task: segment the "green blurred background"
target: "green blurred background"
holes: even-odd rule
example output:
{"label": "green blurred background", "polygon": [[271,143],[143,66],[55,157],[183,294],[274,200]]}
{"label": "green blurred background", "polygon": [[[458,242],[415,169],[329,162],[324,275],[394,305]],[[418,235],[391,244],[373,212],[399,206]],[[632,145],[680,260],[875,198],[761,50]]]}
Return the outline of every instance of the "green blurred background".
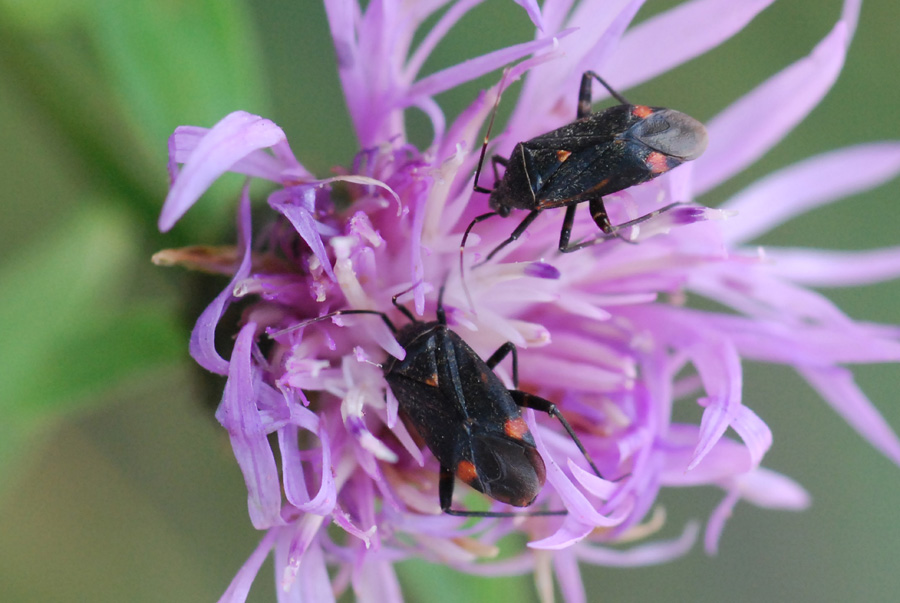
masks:
{"label": "green blurred background", "polygon": [[[179,124],[209,125],[236,108],[268,115],[286,129],[297,156],[318,175],[350,161],[356,149],[338,85],[323,7],[307,0],[0,0],[0,179],[4,194],[0,238],[0,411],[0,600],[13,601],[207,601],[217,599],[260,538],[247,522],[245,487],[222,433],[209,415],[208,388],[186,355],[189,319],[200,311],[185,298],[209,299],[224,282],[190,280],[180,270],[154,268],[148,256],[162,247],[228,240],[237,180],[222,182],[171,234],[158,235],[154,223],[166,190],[166,137]],[[900,590],[900,471],[853,432],[790,371],[779,367],[747,365],[745,402],[772,426],[776,441],[765,464],[802,482],[813,496],[813,508],[797,515],[738,505],[715,558],[705,557],[699,546],[686,558],[664,566],[627,570],[583,567],[590,601],[895,601]],[[900,4],[892,0],[867,1],[842,77],[827,98],[798,129],[749,171],[702,200],[713,205],[763,174],[818,152],[860,142],[899,137],[898,78]],[[837,0],[780,0],[725,46],[627,94],[635,99],[685,109],[702,121],[777,71],[804,55],[829,31],[841,8]],[[851,249],[899,244],[896,182],[794,221],[768,236],[763,242]],[[473,11],[438,49],[429,71],[531,36],[530,25],[513,3],[494,1]],[[535,600],[530,579],[483,581],[417,562],[400,566],[408,601]],[[867,321],[898,322],[899,283],[828,292],[850,315]],[[873,366],[855,371],[863,387],[895,428],[900,428],[899,367]],[[712,489],[666,492],[661,498],[671,520],[662,535],[673,537],[688,518],[705,518],[722,494]],[[495,75],[437,98],[451,117]],[[250,601],[275,600],[270,560],[255,583]],[[641,18],[677,3],[648,1]]]}

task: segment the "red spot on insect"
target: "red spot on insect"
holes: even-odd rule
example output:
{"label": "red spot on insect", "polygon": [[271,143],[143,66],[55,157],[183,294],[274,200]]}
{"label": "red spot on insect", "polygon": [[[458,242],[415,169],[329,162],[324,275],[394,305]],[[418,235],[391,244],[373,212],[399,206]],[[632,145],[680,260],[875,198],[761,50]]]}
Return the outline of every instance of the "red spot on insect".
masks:
{"label": "red spot on insect", "polygon": [[653,151],[648,156],[645,161],[653,174],[662,174],[670,169],[666,155],[659,152]]}
{"label": "red spot on insect", "polygon": [[636,105],[632,110],[632,114],[637,117],[642,119],[647,117],[654,112],[650,107],[641,105]]}
{"label": "red spot on insect", "polygon": [[477,470],[473,463],[466,460],[461,460],[457,465],[456,474],[461,480],[468,484],[475,482],[478,478]]}
{"label": "red spot on insect", "polygon": [[433,374],[426,378],[425,381],[426,384],[433,387],[438,387],[438,377],[437,373],[433,373]]}
{"label": "red spot on insect", "polygon": [[511,438],[517,440],[521,440],[529,431],[525,420],[521,417],[515,417],[507,420],[504,426],[504,433]]}
{"label": "red spot on insect", "polygon": [[572,152],[565,150],[557,150],[556,153],[557,158],[560,163],[564,162],[571,156]]}

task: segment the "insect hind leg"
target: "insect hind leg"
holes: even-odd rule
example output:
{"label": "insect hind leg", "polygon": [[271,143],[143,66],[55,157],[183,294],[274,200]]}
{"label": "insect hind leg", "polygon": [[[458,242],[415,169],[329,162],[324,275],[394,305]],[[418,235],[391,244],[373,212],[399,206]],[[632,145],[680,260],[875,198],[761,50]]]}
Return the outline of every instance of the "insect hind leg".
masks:
{"label": "insect hind leg", "polygon": [[597,467],[586,449],[571,426],[559,410],[557,406],[548,400],[520,390],[510,390],[510,393],[515,403],[520,407],[531,408],[545,413],[559,420],[588,463],[595,474],[602,479],[605,479]]}
{"label": "insect hind leg", "polygon": [[604,242],[613,238],[617,238],[629,244],[636,244],[638,243],[621,235],[621,231],[634,227],[674,208],[686,204],[682,202],[675,202],[648,213],[639,217],[618,225],[612,226],[610,231],[599,235],[569,246],[565,249],[560,249],[561,252],[568,253],[587,247]]}

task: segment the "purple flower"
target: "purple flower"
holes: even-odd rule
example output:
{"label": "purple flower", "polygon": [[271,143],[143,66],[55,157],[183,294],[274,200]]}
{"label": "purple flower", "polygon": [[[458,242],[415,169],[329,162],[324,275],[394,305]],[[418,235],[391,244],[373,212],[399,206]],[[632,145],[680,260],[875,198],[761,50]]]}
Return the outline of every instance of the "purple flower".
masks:
{"label": "purple flower", "polygon": [[[499,93],[499,84],[486,91],[448,125],[434,95],[510,64],[504,83],[526,76],[515,111],[491,151],[505,156],[514,144],[572,121],[579,76],[590,68],[623,90],[676,66],[730,38],[771,1],[693,0],[627,30],[642,2],[520,2],[538,28],[537,38],[422,77],[418,73],[435,44],[477,1],[451,3],[413,50],[414,34],[442,2],[369,2],[365,11],[352,1],[325,0],[346,99],[362,150],[341,176],[318,180],[296,160],[280,127],[264,118],[236,111],[210,129],[179,126],[170,140],[172,185],[159,224],[169,230],[219,175],[230,170],[277,183],[269,199],[273,219],[253,233],[246,186],[238,215],[240,261],[231,282],[199,318],[191,338],[191,354],[204,368],[228,377],[217,418],[227,430],[247,485],[250,519],[265,535],[221,600],[243,601],[264,558],[274,549],[280,601],[327,601],[350,586],[362,601],[400,601],[393,562],[415,556],[485,575],[555,571],[567,601],[585,601],[576,562],[629,566],[666,562],[690,550],[700,530],[690,522],[673,541],[654,537],[665,517],[653,504],[664,487],[718,486],[725,495],[706,523],[705,548],[714,553],[726,519],[740,499],[764,508],[803,509],[810,499],[799,484],[760,465],[773,437],[765,422],[741,402],[743,360],[790,364],[860,433],[894,462],[900,463],[900,442],[856,384],[845,364],[900,361],[900,328],[853,321],[808,286],[846,286],[894,278],[900,273],[900,248],[849,253],[753,247],[751,240],[797,214],[877,185],[900,172],[900,142],[883,142],[842,149],[781,170],[711,209],[686,204],[625,231],[634,244],[614,238],[574,254],[557,253],[561,214],[547,210],[518,241],[475,270],[471,266],[508,236],[518,221],[495,218],[478,224],[467,246],[465,292],[458,269],[460,236],[473,217],[486,211],[486,195],[471,192],[480,133]],[[557,421],[524,413],[546,467],[547,482],[533,508],[569,511],[564,517],[491,518],[472,523],[439,512],[437,462],[406,428],[380,366],[391,356],[405,356],[390,330],[376,316],[350,315],[300,326],[305,321],[341,308],[385,311],[398,326],[407,322],[390,304],[394,294],[426,320],[433,320],[437,293],[446,278],[447,322],[484,358],[508,340],[518,346],[522,388],[558,404],[607,479],[596,477]],[[704,156],[651,182],[606,197],[614,225],[675,202],[719,202],[711,190],[765,154],[822,99],[841,69],[860,5],[848,0],[838,24],[810,53],[707,122],[710,144]],[[404,115],[413,106],[430,118],[435,136],[426,150],[406,143]],[[529,547],[512,557],[489,563],[499,540],[510,533],[525,533]],[[699,425],[672,421],[673,404],[695,401],[703,408]],[[229,264],[229,251],[180,259],[219,271]],[[217,327],[237,333],[227,361],[213,344]],[[688,295],[708,298],[731,311],[700,311],[686,303]],[[579,208],[574,231],[579,238],[596,232],[585,208]],[[243,309],[240,325],[219,324],[227,306],[240,301]],[[458,509],[476,497],[464,486],[456,488]],[[606,546],[640,541],[627,549]]]}

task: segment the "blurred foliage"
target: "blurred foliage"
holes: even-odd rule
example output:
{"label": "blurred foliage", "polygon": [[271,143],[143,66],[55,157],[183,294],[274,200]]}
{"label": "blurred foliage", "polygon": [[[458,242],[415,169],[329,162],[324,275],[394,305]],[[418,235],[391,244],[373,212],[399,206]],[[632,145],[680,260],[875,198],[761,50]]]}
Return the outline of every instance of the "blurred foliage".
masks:
{"label": "blurred foliage", "polygon": [[[172,233],[159,235],[154,224],[166,190],[166,138],[179,123],[210,126],[235,108],[267,115],[284,127],[299,158],[317,174],[348,163],[357,149],[341,95],[323,9],[320,3],[276,0],[0,0],[0,114],[4,219],[0,223],[0,332],[4,333],[0,378],[0,580],[6,601],[197,601],[217,599],[260,537],[247,522],[244,486],[225,439],[199,399],[205,397],[186,353],[188,324],[197,315],[196,283],[177,270],[150,266],[151,252],[191,242],[213,243],[229,239],[237,179],[218,184]],[[773,427],[776,442],[766,465],[795,477],[813,493],[815,507],[803,514],[776,513],[739,505],[715,559],[699,551],[673,564],[629,571],[583,568],[590,600],[631,601],[709,600],[890,601],[900,588],[894,560],[900,555],[900,525],[893,510],[900,491],[900,475],[784,368],[746,366],[746,402]],[[715,192],[723,197],[770,171],[827,149],[900,135],[897,103],[900,5],[888,0],[867,2],[840,82],[804,124],[750,170]],[[806,52],[829,30],[841,7],[838,0],[778,1],[734,40],[686,65],[628,93],[635,98],[660,99],[705,120]],[[850,201],[830,206],[780,228],[764,240],[769,243],[850,249],[895,244],[896,182]],[[530,24],[511,2],[491,2],[466,15],[425,67],[431,71],[530,36]],[[410,601],[530,599],[534,590],[529,577],[494,580],[462,576],[417,560],[400,567]],[[896,323],[900,284],[887,284],[828,293],[853,317]],[[900,426],[896,365],[857,370],[862,385],[894,426]],[[664,536],[673,536],[687,518],[705,517],[720,496],[714,491],[681,490],[663,497],[671,519]],[[449,116],[457,114],[493,75],[437,98]],[[274,600],[270,561],[254,584],[251,601]],[[411,115],[413,140],[428,140],[427,120]],[[647,4],[644,16],[678,3],[667,0]]]}

